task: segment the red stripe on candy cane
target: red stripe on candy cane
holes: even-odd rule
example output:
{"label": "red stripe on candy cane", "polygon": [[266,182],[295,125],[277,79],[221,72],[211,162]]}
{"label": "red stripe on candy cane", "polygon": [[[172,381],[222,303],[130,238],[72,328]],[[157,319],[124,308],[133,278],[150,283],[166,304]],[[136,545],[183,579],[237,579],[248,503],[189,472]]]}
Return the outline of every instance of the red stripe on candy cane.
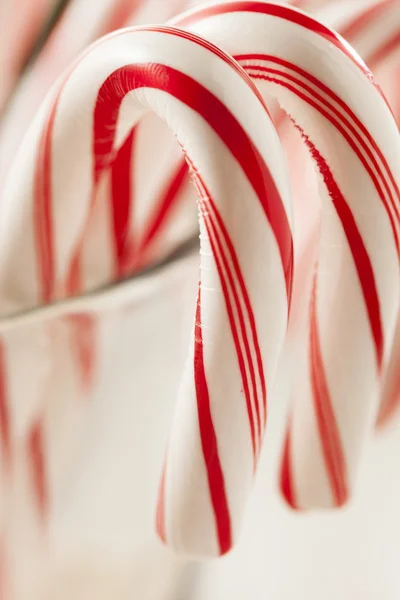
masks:
{"label": "red stripe on candy cane", "polygon": [[204,364],[201,313],[201,289],[199,285],[196,314],[195,331],[194,374],[200,432],[202,448],[207,471],[211,500],[214,512],[219,545],[220,554],[226,553],[232,546],[231,524],[224,479],[218,452],[218,442],[212,419],[209,394]]}
{"label": "red stripe on candy cane", "polygon": [[[253,443],[255,466],[262,438],[266,415],[266,390],[263,366],[255,324],[254,315],[248,294],[235,250],[222,219],[212,198],[198,174],[197,175],[197,186],[201,212],[206,225],[217,268],[224,291],[224,295],[241,372],[246,399],[247,408]],[[258,396],[254,365],[242,307],[237,287],[238,282],[240,291],[245,304],[246,316],[251,325],[254,346],[256,351],[258,372],[258,380],[261,381],[264,418],[262,421],[260,414],[260,402]],[[253,403],[250,399],[245,366],[241,349],[233,312],[229,297],[228,288],[232,294],[239,321],[241,334],[244,345],[246,357],[251,379],[253,394]],[[256,415],[257,433],[255,430],[253,412],[253,404]],[[224,275],[224,271],[227,275],[229,286],[227,285]],[[233,262],[233,273],[230,268],[229,262]],[[223,242],[226,246],[228,253],[224,251]]]}
{"label": "red stripe on candy cane", "polygon": [[322,449],[328,476],[335,505],[340,506],[344,504],[348,497],[347,474],[347,468],[339,432],[326,379],[324,365],[321,353],[321,347],[318,330],[316,306],[316,277],[314,283],[310,310],[311,316],[310,328],[311,378],[315,410]]}
{"label": "red stripe on candy cane", "polygon": [[54,259],[54,250],[52,216],[51,150],[51,139],[59,97],[61,93],[61,88],[54,102],[40,139],[35,175],[34,204],[33,216],[34,220],[36,250],[40,290],[40,302],[49,304],[54,298],[55,272]]}
{"label": "red stripe on candy cane", "polygon": [[40,517],[44,520],[48,506],[48,495],[45,456],[44,439],[43,422],[39,420],[32,426],[27,443],[28,455],[30,459],[33,487],[34,492]]}
{"label": "red stripe on candy cane", "polygon": [[7,384],[7,368],[6,363],[4,342],[0,339],[0,441],[3,458],[6,466],[9,466],[11,461],[11,442],[10,419],[9,410],[10,412]]}
{"label": "red stripe on candy cane", "polygon": [[120,148],[112,165],[111,170],[111,185],[112,191],[111,195],[112,207],[113,233],[113,238],[115,250],[115,275],[117,279],[124,274],[127,258],[131,243],[128,238],[129,232],[129,223],[132,210],[133,200],[131,192],[132,186],[132,170],[131,166],[132,154],[134,147],[136,128],[133,128]]}
{"label": "red stripe on candy cane", "polygon": [[286,436],[284,444],[280,477],[280,488],[283,495],[288,504],[294,509],[299,510],[297,503],[293,473],[291,455],[291,439],[290,428],[289,426]]}
{"label": "red stripe on candy cane", "polygon": [[157,507],[156,514],[156,529],[159,536],[163,543],[167,543],[166,533],[165,516],[165,504],[166,506],[165,497],[165,479],[166,463],[164,463],[160,482],[160,487],[158,497]]}
{"label": "red stripe on candy cane", "polygon": [[388,58],[387,57],[391,54],[397,50],[400,44],[400,32],[396,32],[393,36],[386,40],[384,44],[374,51],[369,57],[369,64],[375,65]]}
{"label": "red stripe on candy cane", "polygon": [[15,597],[11,593],[11,585],[10,581],[11,577],[10,561],[9,556],[7,551],[6,538],[2,532],[0,539],[0,600],[11,600]]}
{"label": "red stripe on candy cane", "polygon": [[[205,223],[225,300],[225,303],[237,356],[238,364],[241,375],[247,410],[252,446],[254,463],[255,465],[259,446],[259,409],[256,394],[256,387],[254,375],[254,368],[252,362],[243,315],[234,281],[220,240],[207,206],[209,196],[205,189],[197,172],[194,170],[199,201],[201,215]],[[245,349],[243,353],[240,337],[234,314],[233,306],[230,297],[232,293],[234,306],[238,314],[239,326]],[[252,383],[253,393],[253,398],[250,397],[250,391],[244,354],[245,353]],[[253,410],[256,410],[257,430],[254,421]]]}
{"label": "red stripe on candy cane", "polygon": [[96,318],[91,314],[82,314],[67,315],[66,320],[70,328],[71,344],[79,371],[79,379],[86,391],[90,391],[94,376],[97,349],[96,344]]}

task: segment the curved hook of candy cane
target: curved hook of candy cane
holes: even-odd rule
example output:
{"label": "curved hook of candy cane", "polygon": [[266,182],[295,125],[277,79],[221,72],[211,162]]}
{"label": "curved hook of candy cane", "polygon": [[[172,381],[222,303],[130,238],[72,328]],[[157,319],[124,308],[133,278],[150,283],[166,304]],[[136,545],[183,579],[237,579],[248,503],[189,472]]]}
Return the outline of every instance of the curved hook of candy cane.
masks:
{"label": "curved hook of candy cane", "polygon": [[363,444],[377,408],[379,380],[390,350],[399,302],[399,254],[400,196],[399,187],[400,141],[396,124],[385,100],[367,68],[343,39],[319,22],[292,8],[260,0],[251,2],[225,2],[190,12],[174,22],[206,37],[232,54],[259,86],[276,97],[295,122],[317,165],[325,189],[322,193],[322,218],[318,259],[310,304],[308,331],[290,424],[283,464],[281,485],[286,499],[292,506],[304,508],[340,506],[345,502],[352,490]]}
{"label": "curved hook of candy cane", "polygon": [[272,383],[286,331],[292,276],[292,242],[288,179],[281,144],[260,93],[242,69],[227,54],[197,36],[174,28],[130,28],[111,35],[89,48],[53,92],[37,117],[14,164],[0,207],[1,231],[0,285],[4,310],[24,310],[59,299],[75,290],[72,265],[80,246],[102,176],[111,166],[118,150],[144,112],[152,109],[171,127],[184,151],[197,189],[201,231],[200,278],[195,315],[194,334],[182,380],[163,474],[157,520],[160,536],[178,551],[199,555],[218,555],[229,550],[237,533],[257,462],[266,420],[266,382]]}

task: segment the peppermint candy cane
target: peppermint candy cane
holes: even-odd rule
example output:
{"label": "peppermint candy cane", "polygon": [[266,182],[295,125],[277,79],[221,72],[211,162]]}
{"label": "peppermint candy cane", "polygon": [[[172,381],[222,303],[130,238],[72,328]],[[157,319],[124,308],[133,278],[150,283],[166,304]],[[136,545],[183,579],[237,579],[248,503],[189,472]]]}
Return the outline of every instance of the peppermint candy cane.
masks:
{"label": "peppermint candy cane", "polygon": [[[358,52],[373,71],[378,82],[384,91],[398,122],[400,118],[397,83],[399,40],[400,14],[398,10],[398,3],[394,0],[380,0],[364,4],[337,2],[333,11],[331,6],[320,7],[316,12],[317,17],[323,22],[335,27]],[[299,244],[299,235],[297,235],[296,252],[296,268],[295,272],[293,305],[296,310],[301,309],[306,279],[312,271],[312,262],[309,255],[315,251],[314,231],[318,228],[318,210],[308,190],[310,208],[306,210],[294,197],[296,228],[298,234],[308,234],[306,241]],[[383,379],[378,420],[378,426],[387,423],[395,413],[400,399],[400,388],[398,364],[400,359],[400,327],[398,323],[389,365]],[[283,140],[285,148],[294,153],[294,160],[301,161],[296,142],[286,127]],[[291,329],[297,329],[299,325],[296,315],[292,310],[291,319]],[[304,165],[295,167],[304,171]],[[300,179],[297,185],[301,188]]]}
{"label": "peppermint candy cane", "polygon": [[[336,3],[333,11],[330,6],[320,8],[316,14],[321,21],[335,27],[360,54],[373,71],[386,96],[399,123],[400,114],[399,109],[397,82],[398,62],[400,14],[398,10],[398,3],[394,0],[379,0],[366,5],[343,2]],[[314,202],[310,202],[311,211],[300,207],[296,211],[296,194],[294,200],[297,232],[308,233],[308,241],[299,245],[299,236],[297,236],[297,251],[293,304],[296,309],[301,308],[301,296],[304,296],[304,282],[312,269],[310,258],[310,248],[314,253],[315,247],[313,231],[318,227],[318,212]],[[400,327],[398,323],[389,365],[383,379],[378,424],[382,425],[388,422],[395,413],[400,399],[400,385],[398,373],[398,365],[400,358]],[[285,147],[294,152],[298,162],[300,160],[296,142],[291,134],[289,139],[283,139]],[[291,329],[299,328],[296,316],[292,311],[291,320]],[[286,127],[285,136],[290,133]]]}
{"label": "peppermint candy cane", "polygon": [[[126,30],[104,38],[87,51],[47,101],[35,121],[17,157],[0,205],[3,251],[0,261],[0,285],[8,314],[38,306],[68,294],[71,267],[83,237],[98,187],[133,126],[150,108],[167,121],[185,151],[198,194],[201,234],[201,276],[195,313],[194,337],[182,381],[162,479],[158,515],[159,534],[177,551],[211,556],[228,551],[237,534],[259,454],[266,418],[266,386],[272,383],[286,328],[292,276],[292,245],[288,181],[278,137],[259,93],[240,67],[224,52],[191,33],[162,27]],[[18,403],[9,401],[10,410],[17,410]],[[52,448],[43,448],[44,460]]]}
{"label": "peppermint candy cane", "polygon": [[379,381],[392,341],[395,315],[398,309],[399,213],[399,182],[396,168],[400,159],[399,135],[390,111],[367,69],[341,38],[318,22],[293,9],[266,2],[229,2],[208,7],[179,19],[179,24],[200,33],[232,54],[252,77],[273,94],[296,122],[318,166],[325,189],[318,263],[315,274],[301,383],[297,386],[283,466],[282,487],[286,498],[292,506],[305,508],[338,506],[346,501],[353,487],[361,450],[376,409]]}
{"label": "peppermint candy cane", "polygon": [[[400,125],[400,110],[399,93],[397,85],[400,66],[400,16],[398,4],[395,0],[382,0],[359,12],[342,30],[343,35],[357,49],[377,75],[391,103],[395,116]],[[400,352],[400,319],[398,319],[397,328],[391,354],[391,358],[382,388],[381,401],[377,424],[381,426],[389,422],[396,413],[400,402],[400,383],[399,374]]]}

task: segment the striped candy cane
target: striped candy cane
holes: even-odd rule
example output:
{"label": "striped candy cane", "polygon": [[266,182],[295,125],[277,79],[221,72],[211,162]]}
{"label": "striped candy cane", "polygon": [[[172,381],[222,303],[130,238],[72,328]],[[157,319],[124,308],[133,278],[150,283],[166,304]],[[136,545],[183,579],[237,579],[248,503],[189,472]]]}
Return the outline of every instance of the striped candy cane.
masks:
{"label": "striped candy cane", "polygon": [[[398,3],[394,0],[381,0],[366,9],[360,11],[342,30],[343,36],[357,49],[377,75],[390,101],[399,125],[400,123],[400,109],[398,83],[398,77],[400,66],[400,14]],[[397,411],[400,403],[400,382],[399,375],[400,353],[400,319],[398,319],[397,327],[389,364],[384,380],[381,395],[381,404],[377,422],[379,426],[388,423]]]}
{"label": "striped candy cane", "polygon": [[390,111],[367,68],[335,33],[297,10],[265,2],[229,2],[202,9],[179,19],[179,24],[200,33],[233,54],[251,76],[275,95],[296,123],[318,167],[325,188],[319,250],[309,312],[309,330],[300,382],[297,388],[285,453],[282,476],[283,491],[291,505],[304,508],[337,506],[346,501],[353,487],[361,450],[377,406],[379,380],[390,350],[398,301],[399,219],[399,182],[396,168],[400,159],[399,135]]}
{"label": "striped candy cane", "polygon": [[[397,83],[397,78],[399,59],[399,37],[400,15],[396,0],[377,0],[366,4],[342,2],[337,2],[333,11],[331,6],[319,8],[316,13],[320,21],[332,24],[360,54],[371,69],[389,101],[398,123],[400,123],[399,98]],[[315,244],[312,238],[313,232],[318,226],[318,213],[314,202],[310,202],[311,210],[306,211],[296,200],[296,195],[294,199],[297,232],[308,233],[308,242],[299,243],[297,238],[296,275],[294,281],[294,292],[293,305],[297,309],[302,305],[301,296],[304,296],[304,282],[313,269],[310,260],[310,251],[315,252]],[[379,413],[378,418],[378,426],[387,423],[396,412],[400,398],[400,386],[398,365],[400,358],[400,327],[398,323],[388,368],[383,378]],[[284,145],[294,152],[295,160],[301,161],[293,135],[285,128]],[[298,328],[297,316],[292,311],[291,329]],[[297,185],[301,188],[301,184],[298,180]],[[300,205],[296,211],[296,204]]]}
{"label": "striped candy cane", "polygon": [[[400,15],[396,0],[376,0],[367,4],[359,3],[337,2],[332,11],[332,6],[319,7],[316,12],[318,19],[335,27],[358,52],[373,71],[377,80],[389,101],[398,123],[400,118],[398,90],[396,86],[399,56],[399,35]],[[308,189],[309,207],[302,206],[300,193],[300,201],[294,196],[295,215],[297,238],[295,249],[296,259],[293,305],[296,310],[291,313],[291,329],[296,331],[299,327],[298,316],[304,303],[301,297],[305,297],[305,283],[313,270],[312,256],[315,251],[315,232],[318,228],[318,202],[313,200],[312,193]],[[400,399],[400,385],[398,373],[398,364],[400,359],[399,324],[398,324],[388,368],[383,377],[378,424],[383,425],[394,415]],[[301,152],[299,157],[298,142],[286,126],[282,132],[284,146],[293,156],[293,162],[302,163]],[[304,163],[295,166],[301,175],[295,184],[300,190],[305,187],[301,183],[305,167]]]}
{"label": "striped candy cane", "polygon": [[[68,296],[74,289],[74,267],[102,180],[138,120],[150,108],[166,120],[184,150],[198,194],[201,234],[201,276],[196,307],[194,334],[183,376],[162,479],[158,515],[158,529],[161,537],[179,552],[214,555],[228,551],[236,537],[257,462],[266,420],[266,391],[273,379],[285,334],[292,275],[292,244],[287,176],[278,137],[259,93],[240,67],[220,49],[194,35],[168,27],[124,30],[101,40],[87,51],[46,102],[31,128],[16,159],[1,201],[3,237],[0,264],[0,284],[7,313],[21,311]],[[37,431],[32,440],[41,478],[45,467],[41,462],[51,454]],[[43,484],[37,480],[36,495],[41,497]],[[9,410],[19,405],[10,399]]]}

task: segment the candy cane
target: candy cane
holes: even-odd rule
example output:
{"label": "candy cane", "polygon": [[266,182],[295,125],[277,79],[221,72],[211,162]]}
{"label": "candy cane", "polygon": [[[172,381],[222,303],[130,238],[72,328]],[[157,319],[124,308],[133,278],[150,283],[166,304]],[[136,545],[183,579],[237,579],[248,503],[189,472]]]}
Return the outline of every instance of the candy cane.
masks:
{"label": "candy cane", "polygon": [[[282,484],[287,501],[297,507],[334,506],[345,502],[353,487],[360,453],[377,404],[379,378],[388,356],[392,340],[395,314],[398,307],[399,193],[396,166],[400,158],[398,132],[389,109],[366,68],[335,33],[296,10],[264,2],[231,2],[206,8],[179,19],[179,24],[200,33],[233,54],[251,76],[266,85],[294,118],[318,166],[332,204],[324,202],[319,256],[310,311],[309,335],[301,384],[297,389],[283,469]],[[244,37],[239,31],[249,31],[249,40]]]}
{"label": "candy cane", "polygon": [[[182,382],[162,480],[158,517],[159,534],[178,551],[199,554],[221,554],[229,549],[237,534],[261,445],[266,418],[266,386],[272,383],[285,333],[291,284],[292,243],[289,216],[288,184],[279,141],[259,93],[236,63],[219,49],[192,34],[163,27],[122,31],[97,43],[80,60],[43,107],[18,154],[1,202],[4,253],[0,260],[0,284],[8,312],[28,309],[56,299],[66,291],[65,280],[70,281],[69,268],[78,248],[102,178],[131,129],[150,107],[168,122],[186,153],[199,198],[201,237],[201,279],[198,293],[194,336]],[[9,407],[19,406],[9,398]]]}
{"label": "candy cane", "polygon": [[[400,115],[398,99],[397,79],[400,43],[399,33],[400,29],[400,16],[397,0],[380,0],[366,5],[362,4],[350,5],[345,2],[338,2],[334,12],[324,9],[318,11],[318,18],[325,22],[331,22],[346,39],[360,54],[371,68],[389,100],[395,116],[400,124]],[[380,406],[378,417],[378,425],[385,425],[396,412],[400,401],[400,383],[398,373],[398,366],[400,359],[400,324],[398,323],[389,365],[383,381]],[[300,271],[306,273],[309,260],[308,252],[298,258]],[[307,219],[307,228],[310,228],[310,221],[317,221],[315,213],[303,216]],[[297,304],[296,291],[297,287],[295,278],[294,286],[295,298],[294,303]],[[302,290],[305,285],[299,284]]]}
{"label": "candy cane", "polygon": [[[384,70],[383,84],[399,124],[400,124],[399,95],[397,86],[398,78],[400,42],[400,14],[397,1],[391,0],[381,0],[359,14],[342,29],[342,33],[362,55],[370,66],[378,75],[378,82],[380,72]],[[385,425],[396,413],[400,403],[400,381],[399,377],[400,351],[400,318],[399,318],[390,361],[383,385],[380,410],[378,416],[378,425]],[[389,62],[389,70],[385,66],[385,62]]]}
{"label": "candy cane", "polygon": [[[400,113],[396,108],[398,104],[398,90],[396,86],[396,66],[398,62],[395,43],[400,25],[400,16],[397,0],[381,0],[362,4],[343,2],[337,2],[333,10],[330,6],[317,10],[316,14],[321,21],[333,25],[360,54],[373,71],[390,103],[395,116],[400,118]],[[305,287],[305,283],[312,274],[313,266],[309,253],[316,253],[315,232],[318,228],[319,218],[317,198],[313,201],[313,190],[306,189],[309,205],[306,210],[296,193],[294,199],[296,230],[298,234],[295,250],[297,267],[295,271],[293,305],[296,311],[291,313],[291,330],[296,334],[301,324],[301,314]],[[391,353],[391,357],[387,373],[384,375],[378,419],[378,425],[388,422],[395,412],[400,398],[400,384],[398,374],[398,365],[400,358],[399,333],[397,333]],[[298,142],[286,126],[283,131],[283,142],[286,149],[293,154],[293,161],[303,163],[302,157],[299,153]],[[306,165],[295,167],[302,174],[296,182],[297,188],[304,188],[301,182],[304,177]]]}

